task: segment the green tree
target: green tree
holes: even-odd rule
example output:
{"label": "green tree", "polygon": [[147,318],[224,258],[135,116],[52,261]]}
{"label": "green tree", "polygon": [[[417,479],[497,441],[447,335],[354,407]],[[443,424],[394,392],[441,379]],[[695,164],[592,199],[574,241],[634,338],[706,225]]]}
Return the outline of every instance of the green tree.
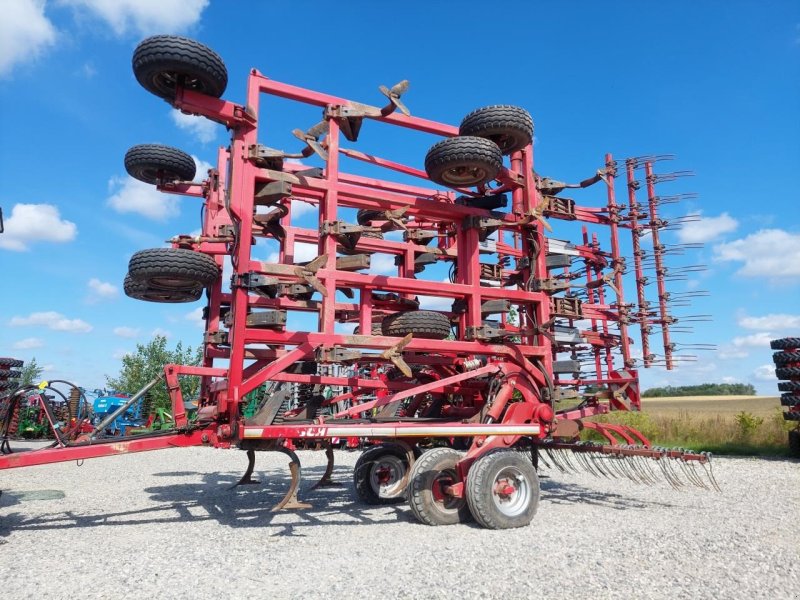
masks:
{"label": "green tree", "polygon": [[[184,349],[180,341],[173,350],[168,350],[166,337],[158,335],[147,344],[137,344],[136,351],[123,357],[121,370],[116,377],[106,376],[107,385],[115,390],[132,394],[137,392],[162,372],[165,364],[177,364],[197,366],[202,363],[202,346],[194,350],[189,346]],[[165,384],[157,384],[150,392],[153,402],[152,407],[170,409],[171,404]],[[198,393],[200,381],[198,377],[182,377],[180,383],[185,400],[195,398]]]}
{"label": "green tree", "polygon": [[43,372],[44,368],[37,363],[35,357],[34,357],[23,366],[20,370],[21,374],[19,378],[19,385],[23,386],[28,385],[33,385],[38,384],[41,380],[41,376]]}

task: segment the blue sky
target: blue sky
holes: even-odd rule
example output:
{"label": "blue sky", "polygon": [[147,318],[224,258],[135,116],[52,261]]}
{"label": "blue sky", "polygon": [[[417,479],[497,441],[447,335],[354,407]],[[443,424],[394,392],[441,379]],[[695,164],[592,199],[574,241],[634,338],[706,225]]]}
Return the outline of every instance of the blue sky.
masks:
{"label": "blue sky", "polygon": [[[556,179],[574,181],[591,175],[609,151],[617,157],[669,153],[678,156],[674,163],[659,163],[660,170],[693,170],[697,176],[664,185],[660,193],[699,192],[698,199],[667,207],[666,218],[695,214],[702,218],[681,233],[665,233],[668,242],[703,241],[706,249],[675,258],[673,265],[704,263],[709,270],[672,284],[672,290],[705,289],[712,295],[675,314],[713,314],[714,322],[695,324],[695,333],[675,337],[677,342],[718,344],[718,351],[699,353],[699,360],[668,374],[659,368],[641,372],[644,386],[730,380],[754,383],[761,393],[775,393],[768,339],[800,331],[800,232],[796,178],[800,168],[800,9],[796,1],[621,3],[468,2],[343,2],[336,10],[321,2],[228,2],[200,0],[0,0],[0,199],[7,231],[0,236],[0,355],[38,358],[49,378],[64,377],[93,389],[119,370],[119,358],[158,331],[194,347],[201,341],[200,304],[161,305],[130,300],[120,290],[130,254],[199,228],[198,202],[162,195],[129,179],[122,166],[126,149],[138,143],[163,143],[185,149],[204,167],[227,140],[224,128],[179,114],[137,85],[130,68],[131,51],[144,36],[156,33],[187,34],[216,49],[230,71],[227,98],[241,103],[248,68],[255,67],[274,79],[370,103],[382,103],[376,86],[409,79],[412,87],[404,99],[415,115],[456,124],[471,109],[493,103],[517,104],[530,110],[536,124],[536,171]],[[298,147],[289,131],[315,123],[319,112],[278,101],[264,106],[260,142],[289,150]],[[431,135],[399,136],[373,124],[355,147],[421,168]],[[581,204],[600,205],[604,194],[599,188],[572,196]],[[573,237],[572,228],[554,220],[555,237]],[[255,252],[267,258],[272,249],[268,244]]]}

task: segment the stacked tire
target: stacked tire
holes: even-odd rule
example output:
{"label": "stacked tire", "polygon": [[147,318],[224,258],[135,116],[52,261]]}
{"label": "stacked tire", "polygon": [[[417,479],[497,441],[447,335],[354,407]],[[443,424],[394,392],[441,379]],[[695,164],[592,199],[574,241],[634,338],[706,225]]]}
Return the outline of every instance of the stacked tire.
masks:
{"label": "stacked tire", "polygon": [[21,374],[20,368],[23,366],[24,362],[15,358],[5,357],[0,357],[0,438],[6,435],[12,436],[17,433],[19,417],[19,402],[12,402],[11,393],[19,387],[19,378]]}
{"label": "stacked tire", "polygon": [[789,440],[790,454],[800,457],[800,337],[788,337],[770,341],[770,347],[774,350],[773,359],[776,367],[775,372],[779,381],[778,388],[781,393],[781,405],[787,409],[783,413],[784,419],[799,424],[793,430],[789,431]]}

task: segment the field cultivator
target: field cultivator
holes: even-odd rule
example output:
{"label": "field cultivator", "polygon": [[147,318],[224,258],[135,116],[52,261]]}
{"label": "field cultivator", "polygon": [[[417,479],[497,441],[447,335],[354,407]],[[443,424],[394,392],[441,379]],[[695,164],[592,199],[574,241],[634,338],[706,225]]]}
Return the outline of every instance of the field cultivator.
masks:
{"label": "field cultivator", "polygon": [[[288,455],[293,478],[288,494],[275,508],[296,506],[300,468],[296,447],[326,449],[330,463],[321,484],[330,483],[335,443],[366,448],[353,471],[356,493],[366,502],[380,504],[408,500],[413,513],[425,524],[452,524],[470,516],[490,529],[523,526],[533,518],[539,499],[538,467],[549,465],[564,472],[582,468],[601,477],[619,476],[650,485],[661,477],[674,486],[715,487],[708,454],[656,448],[636,429],[588,420],[613,410],[641,410],[637,366],[671,368],[684,357],[671,337],[702,316],[676,318],[670,310],[702,292],[669,293],[666,282],[683,279],[699,265],[670,269],[664,259],[687,248],[663,243],[660,233],[681,223],[663,218],[660,209],[689,195],[662,196],[655,188],[689,172],[657,173],[654,165],[668,156],[643,156],[619,162],[607,153],[591,176],[574,185],[539,175],[533,165],[533,122],[527,110],[506,104],[480,108],[467,115],[458,127],[412,116],[403,99],[409,82],[381,88],[382,106],[373,106],[275,81],[252,69],[243,105],[222,99],[228,76],[220,56],[196,42],[171,35],[144,39],[133,55],[134,74],[143,87],[182,111],[220,123],[231,131],[231,145],[218,151],[216,166],[197,184],[193,159],[181,150],[154,144],[133,146],[124,157],[128,174],[165,192],[197,198],[204,205],[200,235],[176,235],[170,247],[139,251],[131,258],[124,286],[128,296],[151,302],[192,302],[206,295],[203,365],[165,365],[163,377],[172,399],[173,429],[107,440],[98,428],[74,432],[56,448],[0,457],[0,468],[179,446],[237,447],[248,452],[249,466],[240,483],[251,483],[256,451],[278,451]],[[422,168],[354,149],[363,128],[381,127],[392,147],[401,136],[426,135],[433,141]],[[265,144],[277,121],[260,103],[264,97],[322,110],[322,121],[291,131],[298,150],[287,152]],[[201,377],[197,416],[190,422],[179,383],[181,377]],[[563,193],[575,190],[595,201],[584,206]],[[634,281],[635,301],[625,300],[624,280]],[[596,432],[604,443],[581,441],[584,429]],[[641,354],[632,353],[633,330],[638,329]],[[623,204],[616,194],[621,180],[628,198]],[[656,301],[646,299],[649,285],[657,290]],[[660,337],[660,354],[650,342]]]}

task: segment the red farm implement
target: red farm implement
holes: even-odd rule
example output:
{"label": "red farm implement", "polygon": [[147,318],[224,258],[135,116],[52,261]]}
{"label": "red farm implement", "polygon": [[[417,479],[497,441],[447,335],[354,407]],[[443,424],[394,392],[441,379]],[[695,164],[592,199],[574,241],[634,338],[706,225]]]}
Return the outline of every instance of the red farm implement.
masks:
{"label": "red farm implement", "polygon": [[[659,207],[682,197],[657,195],[656,185],[687,173],[656,174],[654,164],[664,156],[638,157],[619,163],[608,153],[592,177],[573,185],[537,175],[533,162],[533,121],[526,110],[512,106],[491,106],[473,111],[457,127],[411,116],[402,99],[408,82],[380,88],[386,99],[380,108],[278,82],[251,70],[243,105],[222,99],[228,76],[220,57],[198,43],[169,35],[143,40],[133,55],[134,72],[141,85],[178,109],[225,125],[231,131],[231,146],[218,152],[217,163],[202,183],[191,183],[196,169],[190,156],[169,146],[142,145],[131,148],[124,159],[129,174],[168,193],[196,197],[204,206],[201,235],[173,237],[172,247],[140,251],[131,258],[124,288],[128,296],[154,302],[195,302],[206,292],[204,358],[202,366],[166,365],[163,376],[170,393],[175,426],[171,430],[107,439],[98,427],[62,434],[54,448],[0,457],[1,468],[179,446],[237,447],[248,452],[249,466],[241,482],[250,482],[256,451],[275,450],[289,455],[293,477],[290,490],[276,508],[296,506],[300,467],[296,447],[326,449],[330,465],[321,483],[329,482],[336,442],[366,447],[353,472],[356,491],[365,502],[386,503],[408,499],[414,515],[427,524],[455,523],[469,514],[489,528],[523,527],[533,518],[539,498],[538,468],[578,469],[652,484],[660,475],[674,486],[715,487],[708,455],[655,447],[634,428],[586,420],[612,410],[640,410],[637,364],[671,367],[680,358],[670,334],[681,327],[669,309],[688,300],[665,290],[667,280],[681,278],[694,266],[670,272],[663,257],[683,250],[660,242],[659,231],[677,224],[661,217]],[[294,129],[300,151],[289,153],[266,145],[262,101],[267,96],[321,109],[323,120],[307,129]],[[387,135],[428,135],[433,142],[421,168],[352,149],[363,128],[382,127]],[[201,377],[197,419],[188,420],[179,378]],[[563,192],[592,187],[581,194],[595,194],[596,206],[581,205]],[[622,286],[628,277],[635,281],[636,300],[627,302]],[[639,329],[642,355],[632,356],[632,329]],[[652,353],[650,337],[661,337],[662,354]],[[599,442],[581,441],[581,430],[593,430]],[[651,281],[658,292],[655,303],[645,299]],[[617,202],[620,179],[627,193],[627,204]],[[622,256],[622,239],[632,250],[632,261]],[[549,235],[558,226],[572,242]],[[362,176],[347,169],[363,163]]]}

